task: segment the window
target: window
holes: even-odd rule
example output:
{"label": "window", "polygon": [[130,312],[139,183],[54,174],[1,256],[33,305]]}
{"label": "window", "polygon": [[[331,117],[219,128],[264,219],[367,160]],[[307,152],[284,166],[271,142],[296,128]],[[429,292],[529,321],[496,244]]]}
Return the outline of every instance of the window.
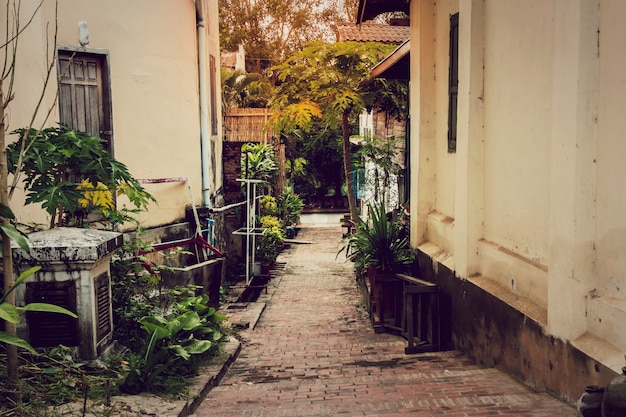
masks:
{"label": "window", "polygon": [[448,122],[448,153],[456,153],[457,131],[457,112],[458,90],[458,36],[459,16],[458,12],[450,17],[450,36],[449,53],[450,57],[449,70],[449,85],[448,83],[449,95]]}

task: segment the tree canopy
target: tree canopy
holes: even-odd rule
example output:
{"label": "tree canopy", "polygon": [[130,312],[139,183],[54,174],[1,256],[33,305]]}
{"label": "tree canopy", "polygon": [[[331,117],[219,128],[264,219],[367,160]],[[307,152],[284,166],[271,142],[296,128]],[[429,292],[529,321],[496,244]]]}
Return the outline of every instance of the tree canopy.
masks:
{"label": "tree canopy", "polygon": [[334,29],[337,21],[352,21],[356,11],[355,2],[345,2],[341,0],[328,0],[321,2],[314,0],[219,0],[220,20],[220,45],[223,50],[236,50],[241,43],[246,51],[246,69],[250,72],[262,73],[266,69],[282,61],[308,42],[319,40],[333,41],[335,37]]}
{"label": "tree canopy", "polygon": [[290,134],[299,129],[307,133],[318,119],[331,129],[341,128],[344,173],[347,187],[348,200],[353,218],[358,218],[354,190],[351,175],[352,170],[350,137],[356,124],[358,114],[364,110],[373,107],[379,97],[386,96],[380,92],[388,88],[387,84],[371,78],[371,69],[392,50],[393,46],[370,42],[341,42],[329,44],[321,42],[315,42],[290,57],[281,64],[271,68],[272,76],[278,81],[270,103],[275,111],[269,122],[276,133]]}

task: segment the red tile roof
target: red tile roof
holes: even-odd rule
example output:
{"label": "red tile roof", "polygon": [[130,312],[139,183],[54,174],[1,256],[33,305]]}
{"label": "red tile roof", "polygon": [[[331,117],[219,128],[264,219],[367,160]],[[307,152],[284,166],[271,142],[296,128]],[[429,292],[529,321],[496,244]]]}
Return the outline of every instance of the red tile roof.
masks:
{"label": "red tile roof", "polygon": [[368,41],[395,44],[400,44],[410,37],[410,26],[394,26],[382,24],[364,23],[358,25],[351,23],[340,23],[337,27],[337,42],[349,41],[368,42]]}

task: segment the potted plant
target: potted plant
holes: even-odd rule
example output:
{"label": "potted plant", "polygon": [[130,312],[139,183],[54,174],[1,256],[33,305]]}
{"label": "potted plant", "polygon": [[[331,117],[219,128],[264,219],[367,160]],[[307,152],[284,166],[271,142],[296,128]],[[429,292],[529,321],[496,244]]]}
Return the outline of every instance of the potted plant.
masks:
{"label": "potted plant", "polygon": [[274,263],[282,247],[284,240],[284,227],[278,218],[274,216],[265,215],[258,220],[261,227],[266,229],[263,235],[259,236],[258,239],[257,255],[262,262],[270,265]]}
{"label": "potted plant", "polygon": [[384,299],[383,287],[384,283],[395,280],[394,273],[406,272],[415,258],[407,237],[403,235],[403,228],[398,220],[397,212],[393,212],[388,215],[383,204],[376,206],[369,204],[369,210],[370,216],[368,221],[361,220],[355,233],[350,235],[346,243],[339,253],[345,251],[346,257],[355,263],[355,267],[358,277],[366,273],[369,284],[369,310],[375,328],[383,323],[382,322],[386,307],[393,308],[389,301]]}

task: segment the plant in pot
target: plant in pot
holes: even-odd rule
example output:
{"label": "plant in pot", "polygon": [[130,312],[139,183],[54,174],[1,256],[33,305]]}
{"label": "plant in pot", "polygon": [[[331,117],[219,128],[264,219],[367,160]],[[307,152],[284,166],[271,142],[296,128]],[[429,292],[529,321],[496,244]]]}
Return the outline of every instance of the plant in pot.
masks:
{"label": "plant in pot", "polygon": [[339,253],[344,252],[347,258],[355,263],[355,269],[358,277],[366,272],[369,283],[370,314],[375,327],[382,322],[381,311],[388,302],[383,299],[382,286],[384,282],[395,279],[392,275],[407,271],[415,258],[407,237],[403,232],[403,227],[400,223],[396,211],[388,215],[383,204],[375,206],[370,204],[369,209],[370,216],[368,221],[360,220],[356,232],[349,237]]}
{"label": "plant in pot", "polygon": [[260,217],[259,221],[260,227],[267,229],[264,234],[258,237],[257,244],[258,242],[257,253],[259,258],[266,267],[274,263],[283,245],[284,239],[284,227],[277,217],[268,215]]}

